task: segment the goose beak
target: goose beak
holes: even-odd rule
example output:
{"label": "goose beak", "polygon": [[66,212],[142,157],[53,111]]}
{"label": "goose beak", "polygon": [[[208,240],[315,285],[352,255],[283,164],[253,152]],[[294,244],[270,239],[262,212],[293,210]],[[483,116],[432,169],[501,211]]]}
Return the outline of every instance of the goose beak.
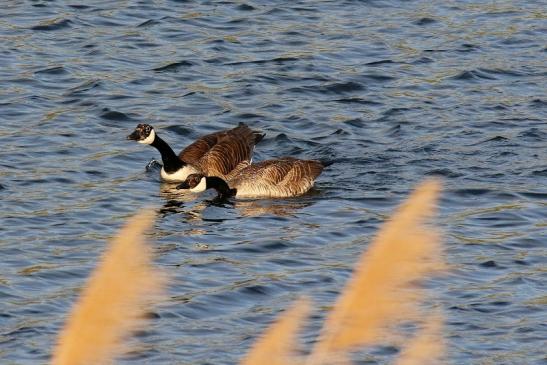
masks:
{"label": "goose beak", "polygon": [[138,141],[140,140],[140,136],[139,131],[136,130],[125,138],[127,138],[127,140],[131,140]]}
{"label": "goose beak", "polygon": [[186,181],[182,182],[184,183],[179,184],[176,188],[177,189],[190,189],[190,186],[188,182]]}

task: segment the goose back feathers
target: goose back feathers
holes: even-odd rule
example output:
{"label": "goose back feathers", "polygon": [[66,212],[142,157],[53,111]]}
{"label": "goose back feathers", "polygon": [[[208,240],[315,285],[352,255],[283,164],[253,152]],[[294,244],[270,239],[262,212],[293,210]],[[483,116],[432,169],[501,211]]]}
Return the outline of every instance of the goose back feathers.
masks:
{"label": "goose back feathers", "polygon": [[242,170],[235,176],[228,180],[228,185],[232,188],[237,189],[237,197],[253,198],[256,197],[268,197],[275,198],[297,196],[305,193],[313,187],[315,179],[320,175],[324,167],[319,161],[309,160],[301,160],[287,157],[282,159],[268,160],[255,164],[249,166]]}
{"label": "goose back feathers", "polygon": [[206,176],[217,176],[226,179],[233,170],[238,171],[251,163],[254,147],[264,136],[263,134],[253,131],[244,123],[240,123],[238,127],[228,130],[218,132],[203,136],[187,147],[179,154],[179,158],[186,163],[194,166]]}

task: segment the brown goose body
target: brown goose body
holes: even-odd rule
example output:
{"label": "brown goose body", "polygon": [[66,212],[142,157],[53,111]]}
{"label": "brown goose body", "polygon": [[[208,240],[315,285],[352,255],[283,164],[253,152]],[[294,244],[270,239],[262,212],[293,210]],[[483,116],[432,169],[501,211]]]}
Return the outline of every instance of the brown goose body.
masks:
{"label": "brown goose body", "polygon": [[191,174],[179,188],[189,189],[194,192],[200,192],[210,188],[215,188],[222,197],[233,196],[240,198],[281,198],[292,197],[304,194],[312,188],[315,180],[321,173],[324,167],[321,162],[313,160],[303,160],[287,157],[279,159],[268,160],[247,166],[226,180],[215,177],[208,177],[198,174]]}
{"label": "brown goose body", "polygon": [[182,150],[177,156],[168,144],[157,135],[152,126],[145,124],[139,124],[135,130],[128,138],[146,144],[152,145],[161,153],[163,164],[161,175],[162,179],[168,181],[184,181],[190,174],[200,173],[206,176],[218,176],[227,180],[233,173],[237,172],[250,165],[255,144],[262,140],[264,134],[251,130],[245,123],[240,123],[236,128],[204,135]]}
{"label": "brown goose body", "polygon": [[315,180],[321,173],[324,167],[319,161],[309,160],[303,160],[291,158],[281,158],[283,159],[267,160],[251,165],[243,169],[236,175],[227,180],[229,187],[237,190],[236,197],[243,198],[260,198],[264,197],[275,198],[291,197],[301,195],[308,191],[313,187]]}

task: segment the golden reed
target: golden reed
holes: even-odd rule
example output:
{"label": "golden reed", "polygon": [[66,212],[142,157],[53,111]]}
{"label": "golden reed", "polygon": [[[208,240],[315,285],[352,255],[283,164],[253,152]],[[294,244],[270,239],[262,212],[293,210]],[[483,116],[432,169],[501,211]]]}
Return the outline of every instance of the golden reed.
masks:
{"label": "golden reed", "polygon": [[[417,283],[445,267],[441,257],[440,233],[433,227],[424,225],[433,215],[440,188],[439,181],[431,180],[420,185],[384,226],[359,261],[352,277],[329,314],[315,346],[308,357],[298,355],[298,331],[310,310],[310,303],[302,298],[270,327],[242,361],[242,365],[315,365],[350,364],[349,353],[359,347],[383,344],[396,337],[396,324],[410,319],[423,324],[422,328],[404,347],[394,365],[429,365],[438,364],[443,355],[442,326],[443,320],[441,312],[428,316],[420,311],[420,306],[427,296]],[[131,219],[114,240],[91,277],[60,336],[52,361],[52,365],[83,365],[111,363],[123,350],[123,339],[140,326],[147,306],[153,297],[161,293],[165,285],[165,277],[151,265],[151,253],[142,234],[153,224],[152,212],[144,212]]]}
{"label": "golden reed", "polygon": [[401,355],[394,365],[437,365],[444,352],[444,343],[442,335],[442,329],[443,319],[442,314],[438,313],[429,317],[424,325],[423,329],[413,338],[408,342]]}
{"label": "golden reed", "polygon": [[153,297],[162,293],[166,281],[164,276],[152,266],[152,253],[145,241],[144,232],[153,224],[154,214],[150,211],[145,211],[133,217],[111,242],[110,246],[103,256],[101,262],[92,274],[78,301],[74,307],[59,338],[52,360],[52,365],[84,365],[109,363],[124,350],[123,341],[128,335],[142,324],[146,309]]}
{"label": "golden reed", "polygon": [[[299,304],[284,314],[257,343],[243,361],[243,365],[258,365],[271,364],[274,357],[278,359],[275,365],[287,365],[302,364],[311,365],[350,364],[349,352],[363,346],[383,344],[396,337],[395,326],[399,323],[410,319],[423,322],[424,314],[420,312],[420,305],[425,298],[425,293],[416,283],[444,267],[441,257],[440,233],[433,227],[425,227],[426,220],[433,216],[441,184],[435,180],[429,180],[419,186],[406,202],[402,204],[389,221],[385,224],[358,263],[352,278],[338,299],[326,320],[318,341],[307,358],[295,355],[295,347],[286,341],[294,341],[306,310],[305,305]],[[397,361],[396,365],[438,364],[443,352],[441,337],[442,316],[437,313],[406,347]]]}
{"label": "golden reed", "polygon": [[297,331],[301,326],[303,320],[310,310],[310,303],[305,299],[301,299],[290,309],[286,311],[282,317],[277,320],[257,342],[241,363],[243,365],[252,365],[259,364],[278,365],[293,364],[297,347]]}

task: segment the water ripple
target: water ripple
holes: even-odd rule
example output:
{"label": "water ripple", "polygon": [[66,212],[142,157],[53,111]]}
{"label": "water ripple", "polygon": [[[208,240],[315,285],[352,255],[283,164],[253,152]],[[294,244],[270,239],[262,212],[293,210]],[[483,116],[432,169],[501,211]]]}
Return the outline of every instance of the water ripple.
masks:
{"label": "water ripple", "polygon": [[[152,234],[158,264],[174,276],[168,301],[151,315],[151,326],[137,335],[140,345],[119,363],[160,363],[235,364],[267,325],[298,296],[309,295],[322,304],[303,336],[312,342],[326,310],[350,274],[353,264],[384,220],[417,181],[428,175],[441,176],[445,184],[439,223],[446,232],[446,258],[454,270],[431,283],[438,306],[445,310],[448,357],[453,363],[476,363],[539,364],[544,361],[545,315],[544,288],[547,156],[546,151],[545,45],[541,43],[544,17],[537,2],[491,3],[445,3],[346,0],[338,1],[276,3],[231,1],[197,3],[186,1],[121,3],[109,0],[83,5],[54,2],[7,2],[0,18],[0,76],[2,83],[0,106],[0,155],[1,267],[0,362],[23,364],[47,363],[60,324],[109,237],[138,208],[153,205],[159,214]],[[198,197],[160,182],[157,150],[124,139],[137,123],[150,122],[177,153],[199,135],[235,126],[241,120],[267,134],[255,150],[255,161],[284,156],[334,161],[322,174],[314,190],[301,198],[216,204],[210,192]],[[366,352],[366,363],[387,363],[399,349],[388,345]]]}

